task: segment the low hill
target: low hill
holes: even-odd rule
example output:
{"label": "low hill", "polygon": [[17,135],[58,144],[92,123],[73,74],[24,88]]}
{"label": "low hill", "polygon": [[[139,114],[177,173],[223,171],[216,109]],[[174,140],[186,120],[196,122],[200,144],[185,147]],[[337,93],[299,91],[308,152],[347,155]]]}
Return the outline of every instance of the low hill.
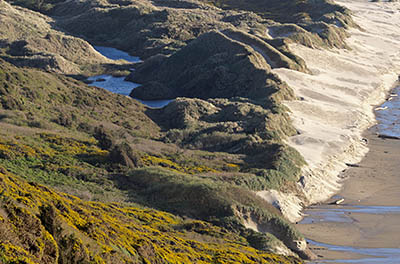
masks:
{"label": "low hill", "polygon": [[[128,203],[135,202],[143,205],[168,211],[183,216],[206,220],[237,234],[253,247],[287,254],[291,252],[287,247],[299,253],[296,242],[303,239],[280,214],[277,210],[251,192],[252,187],[258,189],[265,185],[271,184],[253,174],[239,172],[241,166],[234,163],[240,162],[240,155],[233,155],[204,151],[186,150],[177,145],[163,142],[166,135],[157,123],[162,123],[154,117],[158,110],[149,110],[135,101],[124,96],[113,94],[98,88],[90,87],[71,78],[34,69],[18,68],[2,60],[0,75],[1,108],[0,149],[0,164],[9,177],[20,177],[34,183],[47,184],[85,199]],[[271,229],[268,233],[262,235],[246,228],[246,222],[254,219]]]}
{"label": "low hill", "polygon": [[[16,0],[0,3],[0,173],[4,199],[1,203],[2,236],[8,239],[0,245],[0,256],[4,262],[75,263],[162,263],[166,262],[225,263],[239,262],[252,263],[297,263],[299,258],[312,258],[304,238],[279,211],[280,204],[272,204],[257,195],[258,191],[275,190],[304,198],[298,184],[304,160],[298,152],[286,144],[287,137],[298,133],[291,123],[284,100],[297,100],[291,88],[272,73],[272,69],[283,67],[305,73],[309,71],[303,60],[290,51],[289,45],[294,42],[317,48],[345,47],[346,28],[354,25],[347,10],[325,0],[245,2],[230,0],[214,1],[84,0],[80,1],[36,0]],[[144,84],[132,92],[133,97],[145,99],[176,99],[163,109],[148,108],[133,99],[88,86],[81,82],[82,77],[106,72],[123,75],[133,66],[126,62],[108,60],[96,52],[89,43],[115,47],[143,57],[144,63],[135,64],[136,71],[126,78]],[[275,254],[293,256],[288,259]]]}
{"label": "low hill", "polygon": [[0,47],[2,51],[0,55],[1,58],[19,66],[25,66],[39,68],[49,71],[65,74],[73,75],[110,71],[110,66],[115,63],[99,54],[87,41],[64,33],[54,27],[54,20],[42,14],[23,8],[11,5],[4,1],[0,1]]}
{"label": "low hill", "polygon": [[167,213],[139,207],[125,207],[115,203],[109,204],[94,202],[85,202],[76,197],[55,191],[44,186],[24,181],[0,167],[0,262],[5,263],[39,263],[43,264],[54,263],[166,263],[231,263],[235,262],[256,263],[301,263],[294,258],[278,256],[270,253],[256,250],[248,245],[245,239],[239,236],[205,222],[192,220],[185,220]]}

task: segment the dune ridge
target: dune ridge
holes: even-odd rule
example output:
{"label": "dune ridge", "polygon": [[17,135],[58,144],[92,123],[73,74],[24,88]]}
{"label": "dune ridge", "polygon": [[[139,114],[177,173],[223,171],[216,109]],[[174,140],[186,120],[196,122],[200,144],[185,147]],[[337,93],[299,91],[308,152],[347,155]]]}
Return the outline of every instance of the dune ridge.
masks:
{"label": "dune ridge", "polygon": [[292,44],[290,48],[297,55],[304,59],[312,74],[303,73],[281,68],[273,70],[280,78],[288,83],[300,100],[284,102],[291,112],[290,116],[299,134],[289,138],[288,144],[298,150],[305,159],[308,165],[303,168],[303,175],[298,185],[300,190],[304,197],[300,199],[298,195],[269,191],[258,192],[258,195],[271,202],[278,203],[285,215],[292,221],[297,221],[302,217],[301,207],[326,200],[340,189],[343,183],[340,173],[347,168],[347,164],[358,163],[368,151],[367,140],[362,138],[362,132],[376,123],[373,108],[384,101],[388,92],[393,88],[400,72],[400,30],[397,25],[400,20],[400,2],[377,2],[341,0],[335,2],[350,9],[353,13],[353,19],[362,29],[351,28],[347,31],[351,34],[347,41],[349,49],[335,49],[325,50],[308,48],[297,44]]}

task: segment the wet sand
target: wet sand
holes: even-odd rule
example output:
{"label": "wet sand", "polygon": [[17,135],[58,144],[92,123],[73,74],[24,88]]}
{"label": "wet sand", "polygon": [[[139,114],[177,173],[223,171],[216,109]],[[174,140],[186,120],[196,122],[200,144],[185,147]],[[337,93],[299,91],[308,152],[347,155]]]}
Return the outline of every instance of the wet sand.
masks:
{"label": "wet sand", "polygon": [[[369,151],[363,160],[359,163],[359,167],[350,167],[341,174],[345,179],[343,190],[337,195],[344,198],[344,202],[339,205],[316,205],[305,211],[317,215],[307,219],[306,224],[297,224],[297,228],[309,239],[327,244],[360,248],[377,248],[400,249],[400,140],[392,139],[383,139],[378,137],[372,129],[364,134],[368,142]],[[323,249],[326,247],[319,245],[310,246],[321,259],[346,259],[359,258],[366,254],[366,250],[334,251]],[[374,261],[371,257],[357,263],[400,263],[400,255],[397,262],[393,259],[379,258]],[[331,222],[326,216],[318,218],[320,209],[334,217]],[[368,209],[366,213],[358,212],[360,208]],[[328,263],[346,263],[333,261]],[[395,251],[393,257],[400,252]],[[325,263],[318,261],[314,263]]]}
{"label": "wet sand", "polygon": [[301,185],[304,196],[303,201],[297,196],[283,192],[264,192],[259,195],[270,202],[279,203],[282,212],[286,218],[293,222],[299,221],[300,217],[301,204],[313,204],[323,201],[340,190],[341,185],[336,182],[341,179],[336,176],[346,167],[345,163],[357,163],[362,159],[368,150],[361,138],[365,130],[376,122],[373,106],[382,102],[400,73],[400,2],[375,1],[363,0],[335,0],[334,2],[351,10],[353,19],[361,28],[351,28],[347,30],[349,37],[346,42],[350,49],[315,49],[296,44],[291,44],[290,49],[305,61],[312,74],[308,74],[284,68],[274,68],[273,72],[289,85],[300,100],[285,101],[284,103],[290,110],[289,115],[298,133],[288,139],[287,143],[301,154],[307,163],[303,168]]}

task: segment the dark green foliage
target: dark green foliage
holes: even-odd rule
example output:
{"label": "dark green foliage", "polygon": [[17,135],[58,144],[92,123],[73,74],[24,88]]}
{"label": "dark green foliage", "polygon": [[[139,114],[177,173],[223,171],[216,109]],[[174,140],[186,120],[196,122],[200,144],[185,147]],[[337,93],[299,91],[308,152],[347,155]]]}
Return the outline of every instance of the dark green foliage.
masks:
{"label": "dark green foliage", "polygon": [[142,166],[142,165],[139,153],[135,153],[131,146],[125,142],[122,143],[117,145],[116,145],[110,150],[109,157],[108,156],[109,162],[110,162],[114,164],[120,164],[128,168],[136,168]]}
{"label": "dark green foliage", "polygon": [[[133,100],[84,85],[80,82],[64,76],[31,69],[18,68],[2,60],[0,66],[0,94],[1,118],[0,164],[9,171],[33,182],[46,183],[88,199],[97,200],[131,202],[168,211],[181,216],[206,220],[241,235],[240,242],[264,250],[272,249],[278,238],[294,251],[293,241],[302,237],[273,206],[257,196],[253,191],[292,188],[299,178],[304,161],[299,153],[285,144],[283,139],[296,133],[281,101],[295,99],[293,91],[272,72],[271,68],[283,67],[308,72],[303,61],[288,50],[290,40],[313,46],[342,46],[345,34],[343,29],[352,23],[347,10],[325,0],[315,1],[239,1],[233,0],[207,1],[207,6],[201,3],[180,1],[72,1],[16,0],[18,4],[41,12],[55,15],[54,27],[62,28],[100,44],[116,46],[147,57],[159,53],[167,54],[172,56],[157,55],[138,66],[134,78],[144,86],[135,90],[133,95],[145,99],[162,99],[183,96],[197,99],[180,98],[163,109],[148,109]],[[48,256],[58,259],[58,263],[88,263],[93,260],[78,236],[60,233],[57,213],[65,210],[62,204],[40,206],[31,227],[41,224],[57,241],[60,252],[48,250]],[[24,56],[30,52],[27,41],[16,41],[6,44],[1,54],[10,62],[22,66],[13,56]],[[202,222],[159,227],[162,232],[172,229],[209,236],[208,225]],[[93,234],[97,224],[85,220],[75,225],[78,234]],[[124,256],[132,256],[129,250],[119,244],[108,246],[108,254],[120,253]],[[244,219],[252,219],[265,234],[247,230],[244,226]],[[135,245],[134,249],[147,254],[155,251],[152,245]],[[57,42],[65,39],[57,35],[48,34],[45,38]],[[79,65],[88,73],[95,73],[96,66]],[[216,263],[224,256],[214,252],[212,261]],[[236,10],[227,12],[210,6],[209,4]],[[126,72],[130,65],[118,67],[120,73]],[[18,202],[28,201],[29,196],[20,195]],[[267,28],[274,39],[264,39]],[[110,232],[107,237],[113,239],[114,234]],[[254,11],[259,15],[241,11]],[[85,217],[91,216],[92,209]]]}
{"label": "dark green foliage", "polygon": [[120,188],[125,188],[136,194],[134,199],[139,199],[146,204],[180,215],[210,221],[220,226],[224,226],[230,230],[235,230],[243,234],[247,232],[240,222],[237,217],[237,212],[245,213],[250,212],[255,215],[259,223],[271,226],[269,231],[275,236],[289,244],[289,241],[301,238],[301,235],[295,231],[293,227],[284,219],[276,209],[245,188],[241,188],[235,187],[223,181],[214,182],[212,178],[205,178],[175,173],[153,168],[155,169],[143,169],[131,171],[129,175],[118,179]]}
{"label": "dark green foliage", "polygon": [[99,147],[105,150],[109,150],[113,145],[113,140],[111,134],[105,130],[103,126],[99,126],[101,127],[96,127],[93,134],[94,138],[98,140],[98,143]]}
{"label": "dark green foliage", "polygon": [[46,13],[50,12],[53,7],[58,3],[63,2],[63,0],[12,0],[11,2],[14,4],[18,5],[37,11],[41,12]]}

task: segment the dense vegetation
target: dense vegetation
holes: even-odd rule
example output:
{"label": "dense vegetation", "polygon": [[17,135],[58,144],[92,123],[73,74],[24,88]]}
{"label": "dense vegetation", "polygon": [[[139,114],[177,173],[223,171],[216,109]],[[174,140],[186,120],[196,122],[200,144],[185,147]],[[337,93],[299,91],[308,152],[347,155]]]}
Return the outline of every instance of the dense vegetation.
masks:
{"label": "dense vegetation", "polygon": [[[276,252],[308,258],[307,248],[298,246],[305,240],[275,207],[256,195],[256,191],[274,189],[285,192],[299,192],[297,184],[304,161],[298,152],[286,145],[285,139],[296,132],[281,101],[296,99],[292,90],[271,72],[272,68],[282,67],[308,72],[303,60],[290,52],[288,44],[293,40],[311,46],[343,46],[344,28],[352,23],[347,11],[327,1],[316,1],[319,7],[316,14],[310,1],[270,1],[255,12],[256,2],[220,1],[95,1],[18,0],[9,2],[49,15],[53,18],[0,2],[0,234],[0,261],[8,263],[299,263],[295,258],[277,257]],[[135,75],[127,77],[144,84],[131,95],[145,99],[159,99],[167,93],[169,98],[180,97],[163,109],[150,109],[130,98],[85,85],[80,80],[87,75],[108,72],[123,75],[132,65],[122,62],[113,62],[100,56],[81,37],[94,43],[122,48],[149,59],[137,65]],[[285,20],[282,14],[289,10],[294,20]]]}
{"label": "dense vegetation", "polygon": [[206,2],[224,9],[243,10],[254,12],[264,18],[273,20],[276,24],[268,29],[269,34],[273,37],[287,37],[299,43],[310,46],[335,47],[346,47],[344,40],[346,35],[345,28],[357,26],[351,18],[349,10],[336,4],[330,0],[288,0],[284,1],[278,0],[267,0],[261,2],[257,0],[248,0],[244,1],[238,0],[206,0]]}
{"label": "dense vegetation", "polygon": [[[89,87],[72,79],[35,70],[17,68],[3,61],[0,81],[2,89],[2,120],[0,150],[0,165],[12,173],[30,181],[53,186],[86,199],[107,201],[136,202],[175,213],[209,221],[232,230],[251,240],[252,234],[241,225],[240,215],[244,212],[254,212],[254,216],[267,223],[272,220],[272,225],[282,227],[271,233],[288,242],[301,238],[280,215],[275,209],[258,198],[249,190],[260,190],[280,182],[281,178],[259,177],[251,173],[240,173],[249,170],[239,155],[203,151],[187,150],[184,154],[178,146],[160,141],[160,129],[144,112],[145,108],[134,101],[122,96],[111,94],[100,89]],[[258,248],[268,249],[277,240],[271,237],[263,243],[258,242]],[[70,102],[66,106],[64,99]],[[62,95],[69,94],[68,98]]]}
{"label": "dense vegetation", "polygon": [[55,191],[44,186],[33,183],[28,183],[17,176],[0,167],[0,262],[5,263],[34,264],[63,263],[178,263],[300,263],[294,259],[256,250],[248,245],[245,239],[220,228],[201,221],[185,220],[167,213],[139,207],[124,207],[117,203],[108,204],[96,202],[85,202],[76,197]]}
{"label": "dense vegetation", "polygon": [[60,3],[64,1],[62,0],[16,0],[11,2],[14,4],[19,5],[37,11],[45,13],[49,12],[57,3]]}

